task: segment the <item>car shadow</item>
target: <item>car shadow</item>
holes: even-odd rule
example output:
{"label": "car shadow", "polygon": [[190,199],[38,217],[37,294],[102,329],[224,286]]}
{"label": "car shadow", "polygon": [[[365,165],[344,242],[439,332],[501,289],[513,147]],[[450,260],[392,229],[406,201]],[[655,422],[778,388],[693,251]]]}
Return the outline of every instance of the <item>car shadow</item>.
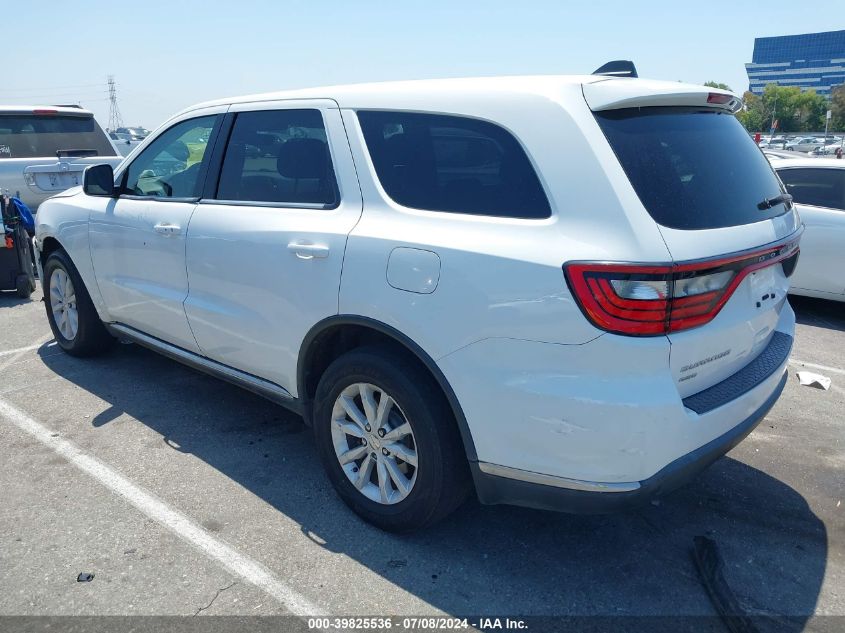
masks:
{"label": "car shadow", "polygon": [[826,328],[845,332],[845,302],[790,295],[789,302],[796,315],[796,322],[800,324]]}
{"label": "car shadow", "polygon": [[[716,541],[725,560],[725,575],[743,607],[754,613],[777,617],[778,630],[802,630],[815,607],[826,569],[827,531],[801,494],[784,483],[734,458],[722,458],[690,485],[638,511],[610,516],[577,516],[501,506],[486,507],[471,499],[451,517],[423,532],[402,537],[383,533],[358,520],[334,495],[320,465],[309,431],[295,415],[250,393],[194,371],[135,345],[120,345],[99,359],[80,360],[63,355],[41,355],[46,367],[109,404],[108,408],[90,421],[95,428],[102,429],[125,413],[157,432],[170,447],[196,456],[301,526],[302,533],[325,549],[347,556],[435,608],[453,614],[591,615],[621,616],[710,615],[714,612],[691,557],[693,538],[701,534]],[[717,622],[709,630],[721,630]]]}
{"label": "car shadow", "polygon": [[18,297],[14,291],[0,291],[0,308],[16,307],[25,304],[38,300],[40,300],[40,293],[34,293],[30,298],[24,298]]}

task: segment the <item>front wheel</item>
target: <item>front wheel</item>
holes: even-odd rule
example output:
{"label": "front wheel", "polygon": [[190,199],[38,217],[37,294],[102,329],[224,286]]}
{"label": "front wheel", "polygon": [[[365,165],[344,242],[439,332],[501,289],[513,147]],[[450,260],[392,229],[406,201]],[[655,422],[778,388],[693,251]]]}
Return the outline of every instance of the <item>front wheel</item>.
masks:
{"label": "front wheel", "polygon": [[44,278],[42,282],[45,295],[45,306],[50,327],[59,346],[68,353],[75,356],[90,356],[101,352],[108,348],[114,340],[105,328],[99,317],[82,280],[76,268],[65,251],[57,250],[50,254],[43,267]]}
{"label": "front wheel", "polygon": [[457,427],[442,392],[432,378],[414,364],[389,350],[369,348],[351,351],[334,361],[321,378],[315,400],[314,431],[320,456],[332,484],[343,500],[362,518],[386,531],[408,532],[428,526],[458,507],[466,497],[470,487],[468,468]]}

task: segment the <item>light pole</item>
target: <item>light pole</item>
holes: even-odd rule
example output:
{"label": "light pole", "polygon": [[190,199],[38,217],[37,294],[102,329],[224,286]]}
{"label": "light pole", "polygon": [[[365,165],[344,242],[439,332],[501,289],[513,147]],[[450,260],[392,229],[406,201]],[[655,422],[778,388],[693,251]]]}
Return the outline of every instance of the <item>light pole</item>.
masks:
{"label": "light pole", "polygon": [[775,92],[774,102],[772,112],[772,120],[770,128],[770,143],[772,140],[774,135],[775,129],[775,121],[777,97],[777,92]]}

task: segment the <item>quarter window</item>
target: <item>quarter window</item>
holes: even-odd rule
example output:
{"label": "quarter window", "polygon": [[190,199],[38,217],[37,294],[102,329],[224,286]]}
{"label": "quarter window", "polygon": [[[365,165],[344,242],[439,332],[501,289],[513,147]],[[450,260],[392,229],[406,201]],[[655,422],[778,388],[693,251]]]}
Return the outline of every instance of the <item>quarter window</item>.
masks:
{"label": "quarter window", "polygon": [[172,127],[158,137],[132,161],[127,170],[123,193],[131,195],[164,198],[199,198],[208,161],[207,147],[218,116],[207,116],[180,122]]}
{"label": "quarter window", "polygon": [[800,168],[780,169],[778,174],[796,203],[845,210],[845,169]]}
{"label": "quarter window", "polygon": [[392,199],[403,206],[425,210],[517,218],[545,218],[550,216],[550,206],[536,173],[522,147],[509,132],[491,123],[465,117],[385,111],[360,111],[358,115],[368,149],[381,185]]}
{"label": "quarter window", "polygon": [[317,205],[331,207],[337,205],[338,193],[322,116],[317,109],[285,109],[281,110],[246,112],[237,114],[224,157],[216,198],[220,200],[273,203],[281,205]]}

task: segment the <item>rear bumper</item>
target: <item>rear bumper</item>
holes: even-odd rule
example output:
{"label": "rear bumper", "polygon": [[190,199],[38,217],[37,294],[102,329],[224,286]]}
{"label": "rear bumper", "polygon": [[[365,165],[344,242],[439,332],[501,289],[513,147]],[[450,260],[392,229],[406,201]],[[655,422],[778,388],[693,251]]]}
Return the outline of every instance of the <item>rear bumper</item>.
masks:
{"label": "rear bumper", "polygon": [[649,478],[638,482],[607,484],[594,484],[540,475],[515,469],[498,470],[483,463],[471,464],[478,497],[484,504],[509,504],[541,509],[577,513],[594,514],[614,512],[636,507],[665,494],[683,485],[742,441],[762,420],[778,399],[785,386],[788,374],[782,369],[782,375],[774,390],[752,414],[725,433],[696,449],[676,459]]}

